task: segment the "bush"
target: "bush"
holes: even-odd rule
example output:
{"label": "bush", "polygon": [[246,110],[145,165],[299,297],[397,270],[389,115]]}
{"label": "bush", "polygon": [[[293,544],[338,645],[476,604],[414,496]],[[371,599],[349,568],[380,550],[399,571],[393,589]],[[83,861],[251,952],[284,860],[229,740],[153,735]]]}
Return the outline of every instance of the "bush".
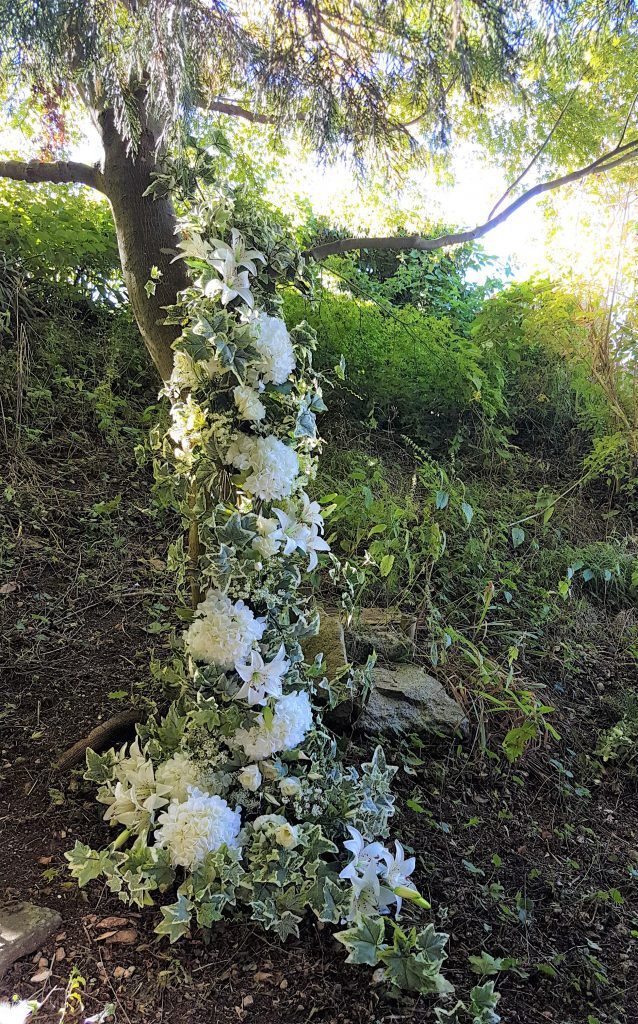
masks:
{"label": "bush", "polygon": [[492,418],[501,407],[500,389],[487,376],[480,347],[453,330],[449,319],[425,315],[407,305],[395,313],[372,302],[324,291],[316,304],[289,290],[285,293],[284,313],[289,325],[306,318],[318,334],[317,366],[324,370],[334,367],[343,355],[346,361],[346,387],[341,390],[341,405],[346,414],[386,426],[391,424],[411,436],[432,446],[453,435],[463,421],[476,414]]}

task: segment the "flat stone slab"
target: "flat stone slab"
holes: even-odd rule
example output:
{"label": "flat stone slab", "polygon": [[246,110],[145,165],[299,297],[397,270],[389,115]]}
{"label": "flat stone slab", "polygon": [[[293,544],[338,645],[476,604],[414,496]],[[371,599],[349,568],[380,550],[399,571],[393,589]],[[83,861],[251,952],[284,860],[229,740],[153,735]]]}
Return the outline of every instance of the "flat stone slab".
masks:
{"label": "flat stone slab", "polygon": [[412,664],[399,664],[389,667],[374,666],[371,691],[366,707],[356,722],[356,727],[368,733],[375,734],[383,733],[390,734],[431,731],[453,732],[467,727],[467,719],[461,706],[451,698],[437,679],[430,675],[420,666]]}
{"label": "flat stone slab", "polygon": [[15,961],[37,950],[51,935],[60,928],[63,920],[57,911],[26,902],[0,907],[0,976],[1,978]]}

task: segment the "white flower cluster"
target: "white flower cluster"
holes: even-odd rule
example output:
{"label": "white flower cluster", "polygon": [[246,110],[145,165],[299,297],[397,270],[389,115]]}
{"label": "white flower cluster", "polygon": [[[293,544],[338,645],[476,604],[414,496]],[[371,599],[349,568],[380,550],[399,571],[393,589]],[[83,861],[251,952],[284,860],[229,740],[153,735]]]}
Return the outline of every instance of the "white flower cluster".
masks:
{"label": "white flower cluster", "polygon": [[250,761],[260,761],[276,753],[294,749],[302,743],[313,723],[312,710],[308,694],[304,691],[296,691],[279,698],[275,704],[272,721],[267,725],[262,714],[258,715],[255,725],[248,729],[240,729],[236,731],[233,740],[234,745],[240,747]]}
{"label": "white flower cluster", "polygon": [[140,750],[139,744],[137,740],[131,745],[128,756],[121,756],[114,770],[115,784],[102,786],[98,794],[98,800],[108,806],[103,819],[114,824],[120,824],[136,832],[144,831],[151,827],[155,819],[156,812],[166,806],[171,799],[184,799],[188,785],[193,785],[199,780],[200,770],[190,758],[179,752],[156,768],[146,754]]}
{"label": "white flower cluster", "polygon": [[241,600],[233,603],[228,596],[217,590],[211,589],[197,608],[194,620],[185,632],[184,637],[187,650],[194,660],[214,665],[224,670],[234,669],[236,663],[244,661],[248,656],[254,643],[262,638],[265,626],[263,619],[255,617],[252,611]]}
{"label": "white flower cluster", "polygon": [[264,558],[268,559],[281,552],[286,556],[298,551],[309,554],[308,571],[313,571],[318,563],[318,553],[330,550],[329,545],[321,535],[323,528],[323,518],[320,513],[320,505],[316,502],[311,502],[306,493],[302,491],[298,496],[301,503],[301,508],[296,510],[293,502],[288,503],[287,511],[275,507],[271,510],[277,518],[257,517],[257,537],[253,542],[253,548]]}
{"label": "white flower cluster", "polygon": [[386,913],[391,905],[396,905],[396,916],[399,916],[403,898],[413,893],[418,896],[417,891],[409,879],[415,867],[415,857],[405,858],[403,847],[395,840],[395,856],[379,842],[367,844],[358,829],[347,826],[352,838],[344,843],[344,847],[353,854],[353,860],[341,872],[339,877],[350,881],[353,889],[349,920],[354,920],[362,914]]}
{"label": "white flower cluster", "polygon": [[169,383],[180,391],[187,388],[194,389],[198,387],[204,382],[219,374],[224,373],[224,369],[215,356],[211,356],[208,360],[196,361],[185,351],[177,350],[174,354],[172,371]]}
{"label": "white flower cluster", "polygon": [[268,501],[289,497],[293,492],[299,471],[299,460],[295,451],[275,436],[252,436],[239,432],[232,441],[226,453],[226,462],[242,473],[250,471],[242,484],[242,489],[250,495]]}
{"label": "white flower cluster", "polygon": [[265,383],[280,385],[286,381],[295,368],[295,358],[291,339],[284,321],[279,318],[266,315],[262,313],[257,318],[255,322],[255,335],[253,343],[259,354],[259,360],[251,366],[250,371],[251,378],[256,379],[259,375]]}
{"label": "white flower cluster", "polygon": [[155,844],[168,849],[173,865],[192,870],[210,853],[224,845],[237,848],[237,838],[241,825],[240,811],[230,809],[226,801],[216,795],[210,795],[195,787],[189,787],[185,801],[172,800],[167,810],[158,817],[160,827],[155,831]]}

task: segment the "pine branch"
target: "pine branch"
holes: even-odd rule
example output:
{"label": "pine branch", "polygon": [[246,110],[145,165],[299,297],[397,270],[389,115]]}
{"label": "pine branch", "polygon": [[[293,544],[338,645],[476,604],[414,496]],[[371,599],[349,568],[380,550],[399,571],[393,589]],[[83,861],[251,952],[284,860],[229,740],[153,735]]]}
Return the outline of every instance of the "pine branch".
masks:
{"label": "pine branch", "polygon": [[638,158],[638,138],[605,154],[590,164],[560,177],[539,183],[525,192],[493,218],[473,228],[432,238],[426,238],[420,235],[402,236],[346,238],[315,246],[305,251],[304,255],[318,261],[330,256],[360,249],[372,249],[384,251],[406,251],[411,250],[432,251],[477,240],[492,231],[532,199],[544,193],[578,181],[588,176],[604,173],[627,162]]}
{"label": "pine branch", "polygon": [[83,184],[103,192],[104,189],[101,172],[98,167],[74,161],[60,161],[50,162],[34,160],[30,161],[12,160],[0,161],[0,177],[31,183],[41,183],[45,182],[57,184],[70,183],[76,183]]}

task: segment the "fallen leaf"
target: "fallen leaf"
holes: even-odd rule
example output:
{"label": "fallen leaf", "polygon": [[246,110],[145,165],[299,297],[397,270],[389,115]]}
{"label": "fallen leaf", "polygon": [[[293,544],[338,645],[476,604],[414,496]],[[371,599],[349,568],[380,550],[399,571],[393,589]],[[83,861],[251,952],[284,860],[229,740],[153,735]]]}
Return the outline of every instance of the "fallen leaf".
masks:
{"label": "fallen leaf", "polygon": [[39,971],[33,976],[29,979],[33,983],[40,983],[46,981],[51,975],[52,971],[47,968]]}
{"label": "fallen leaf", "polygon": [[137,942],[137,931],[131,928],[129,929],[123,929],[110,934],[106,940],[108,944],[131,944]]}
{"label": "fallen leaf", "polygon": [[127,918],[115,916],[111,916],[103,919],[95,926],[100,929],[107,929],[120,928],[129,924],[129,919]]}
{"label": "fallen leaf", "polygon": [[55,950],[54,959],[55,961],[59,962],[65,959],[66,953],[64,947],[60,946]]}
{"label": "fallen leaf", "polygon": [[0,594],[4,595],[12,593],[18,590],[18,584],[15,582],[9,582],[0,586]]}
{"label": "fallen leaf", "polygon": [[272,980],[273,975],[270,973],[261,971],[257,971],[254,975],[254,981],[259,983],[260,982],[264,982]]}
{"label": "fallen leaf", "polygon": [[97,937],[98,942],[106,941],[117,933],[117,928],[109,931],[105,932]]}
{"label": "fallen leaf", "polygon": [[53,858],[52,856],[43,856],[39,858],[38,859],[38,863],[45,866],[49,865],[52,862]]}

